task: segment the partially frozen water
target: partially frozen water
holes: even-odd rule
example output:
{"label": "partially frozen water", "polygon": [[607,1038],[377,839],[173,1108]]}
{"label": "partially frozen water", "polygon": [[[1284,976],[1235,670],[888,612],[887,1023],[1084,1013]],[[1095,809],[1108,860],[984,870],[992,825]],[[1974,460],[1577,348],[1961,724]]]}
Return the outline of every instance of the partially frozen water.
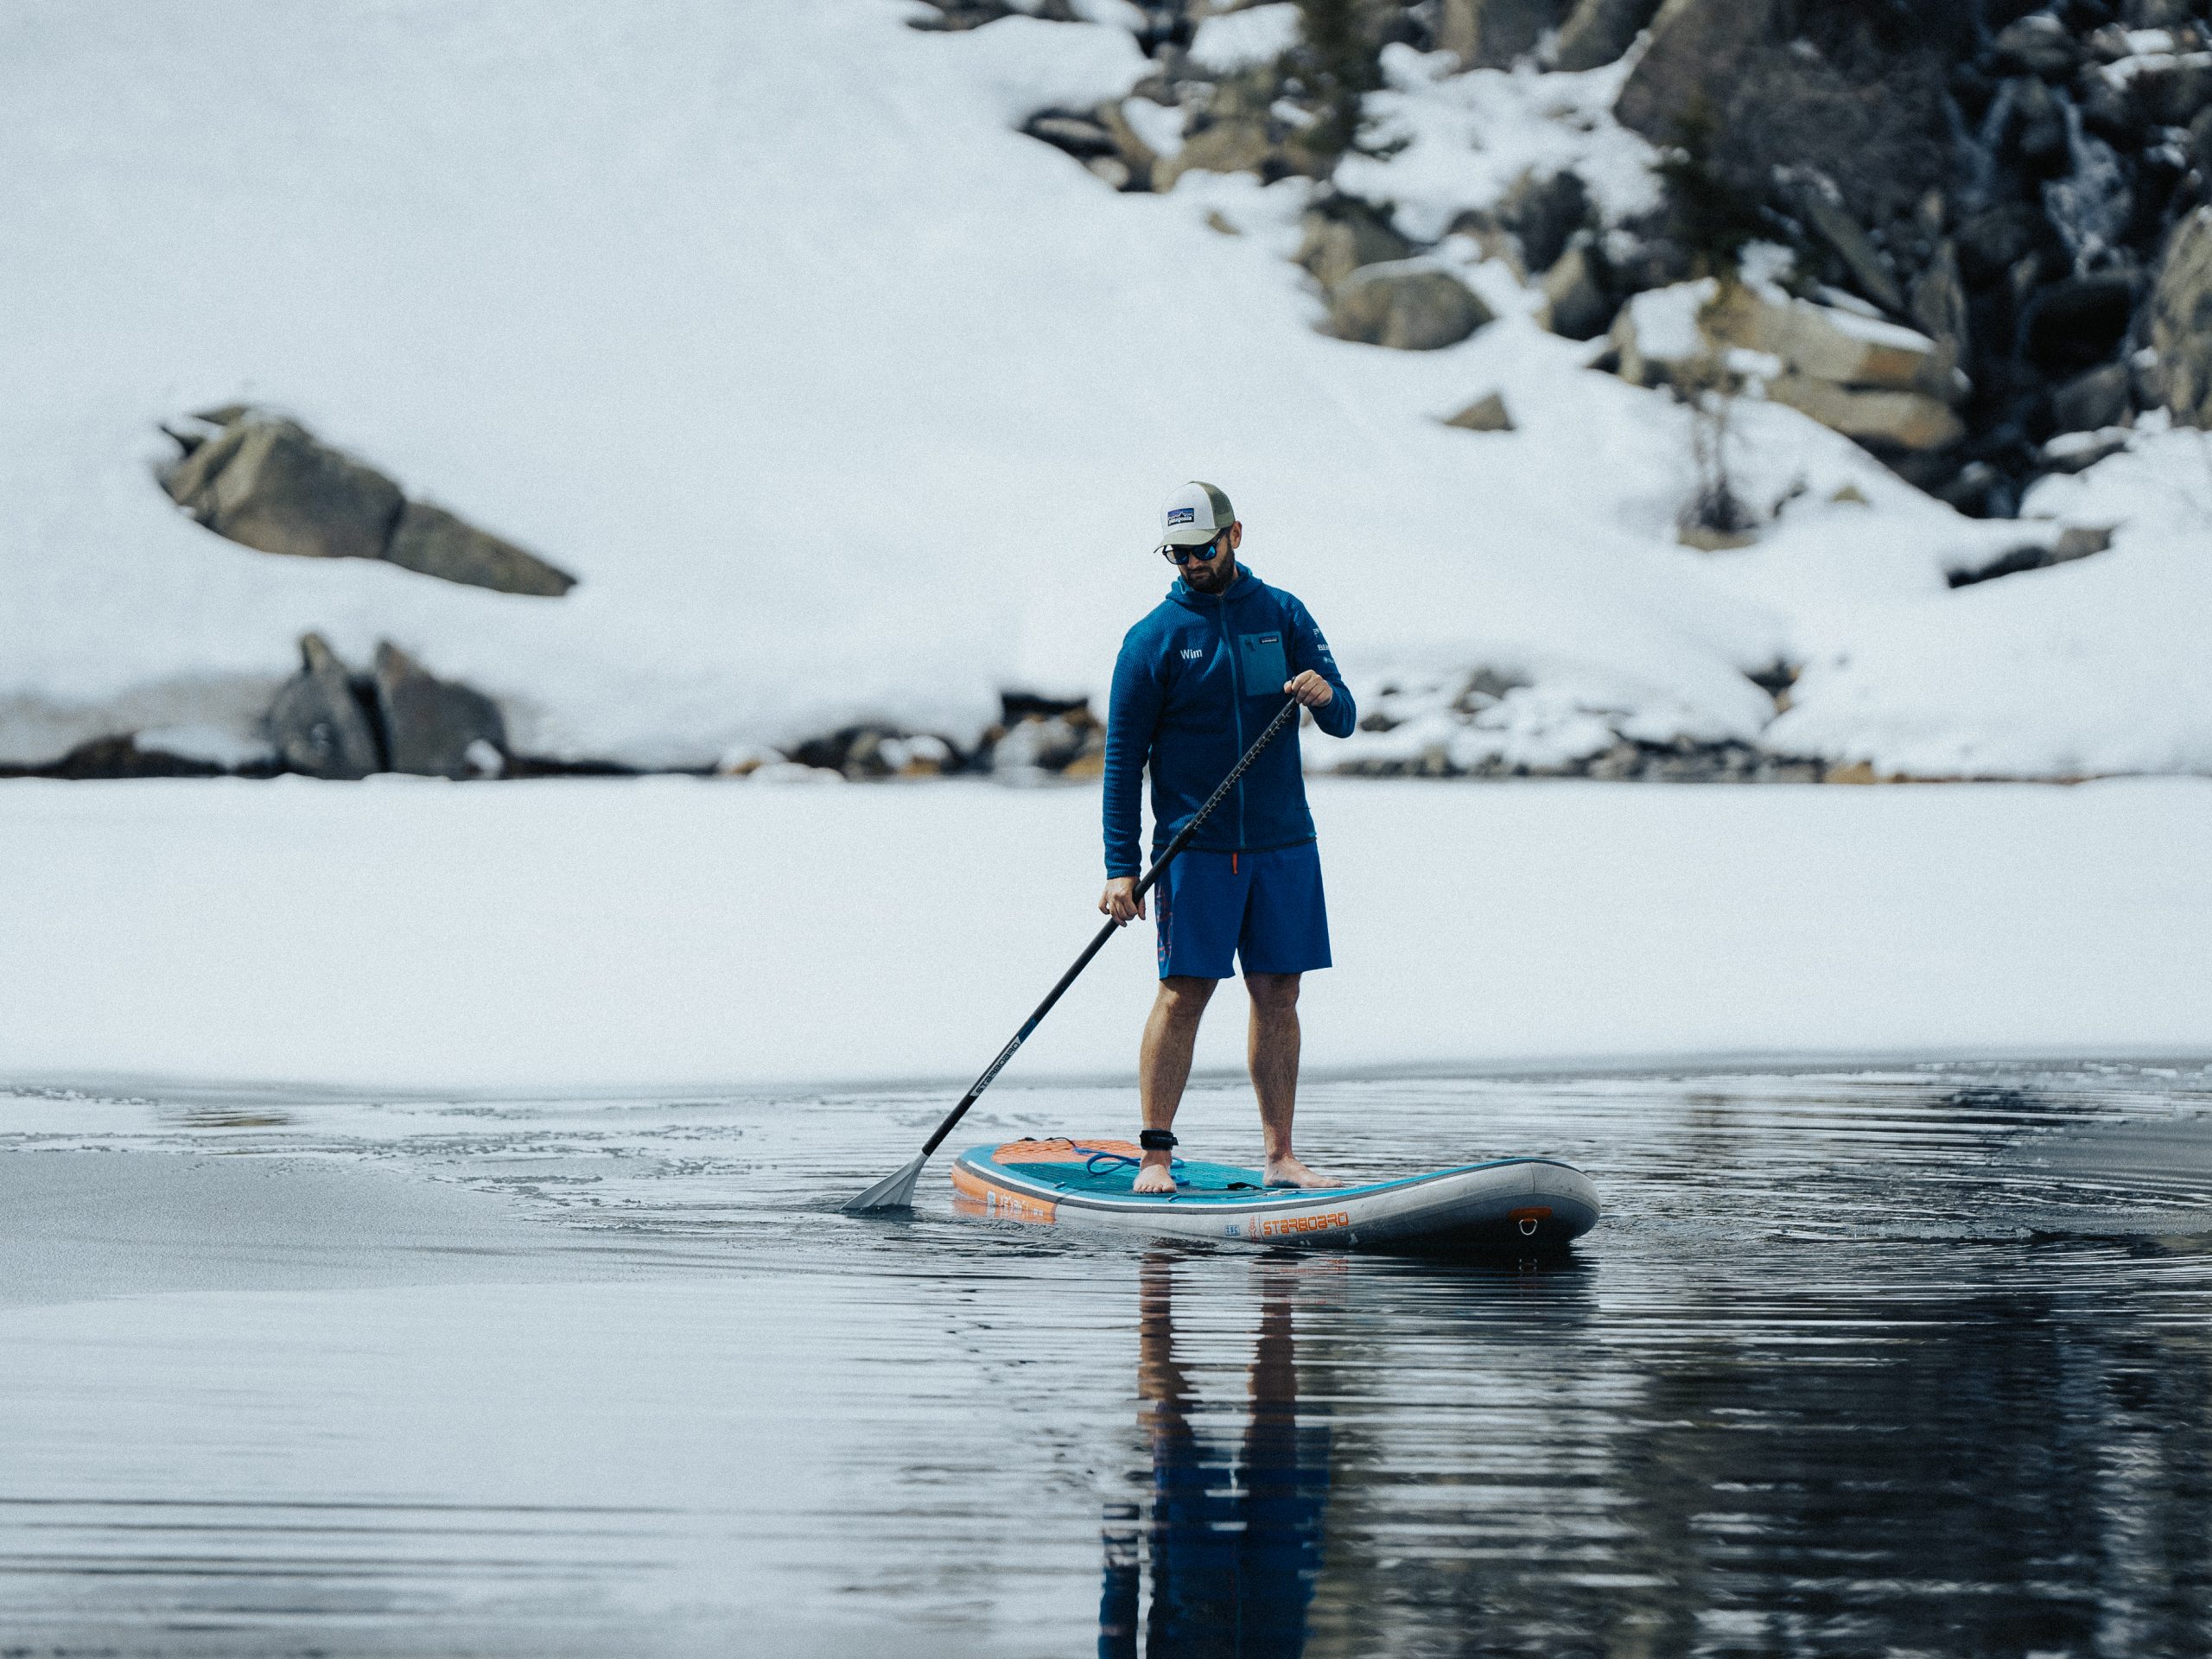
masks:
{"label": "partially frozen water", "polygon": [[[836,1205],[907,1156],[944,1105],[938,1096],[519,1102],[359,1101],[296,1096],[0,1096],[0,1653],[156,1654],[1859,1655],[2199,1655],[2212,1648],[2212,1075],[2194,1068],[1935,1066],[1882,1071],[1309,1084],[1302,1115],[1314,1159],[1371,1173],[1500,1152],[1552,1152],[1590,1170],[1609,1214],[1570,1261],[1482,1266],[1149,1244],[955,1217],[938,1158],[911,1222],[848,1219]],[[1127,1131],[1130,1103],[1113,1090],[1000,1087],[956,1146],[1029,1133]],[[1199,1092],[1186,1116],[1197,1156],[1250,1152],[1249,1097],[1225,1086]]]}

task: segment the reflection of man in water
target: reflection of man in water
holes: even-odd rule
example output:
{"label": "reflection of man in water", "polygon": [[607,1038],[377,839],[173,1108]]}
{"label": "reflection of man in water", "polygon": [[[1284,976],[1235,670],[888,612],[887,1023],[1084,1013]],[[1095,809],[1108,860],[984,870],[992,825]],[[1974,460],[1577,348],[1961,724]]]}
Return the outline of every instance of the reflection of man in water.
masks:
{"label": "reflection of man in water", "polygon": [[[1320,1562],[1320,1529],[1328,1494],[1328,1430],[1325,1422],[1299,1423],[1291,1270],[1262,1269],[1260,1325],[1249,1379],[1249,1406],[1240,1451],[1190,1421],[1197,1399],[1174,1353],[1173,1266],[1157,1252],[1146,1259],[1141,1281],[1138,1382],[1152,1444],[1152,1514],[1147,1535],[1152,1588],[1142,1650],[1148,1659],[1194,1659],[1197,1656],[1294,1656],[1303,1649],[1306,1613]],[[1099,1646],[1100,1659],[1134,1659],[1138,1653],[1139,1567],[1135,1532],[1109,1533]]]}

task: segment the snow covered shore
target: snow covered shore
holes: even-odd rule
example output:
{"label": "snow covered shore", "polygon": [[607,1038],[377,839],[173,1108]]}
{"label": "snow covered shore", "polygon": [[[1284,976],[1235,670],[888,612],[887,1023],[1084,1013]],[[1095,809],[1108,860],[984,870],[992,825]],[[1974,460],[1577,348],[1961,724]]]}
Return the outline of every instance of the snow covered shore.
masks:
{"label": "snow covered shore", "polygon": [[[1,785],[0,1082],[266,1081],[493,1090],[968,1080],[1089,937],[1100,879],[1095,791],[964,785],[808,789],[674,779],[486,785],[194,782]],[[2050,787],[1696,789],[1573,784],[1434,785],[1316,782],[1338,967],[1309,982],[1306,1064],[1337,1071],[1701,1055],[2212,1054],[2212,780],[2160,780]],[[1014,1065],[1026,1077],[1128,1077],[1153,976],[1148,927],[1096,963]],[[1232,1001],[1211,1022],[1200,1062],[1220,1071],[1241,1065],[1242,1022]]]}
{"label": "snow covered shore", "polygon": [[[132,9],[32,7],[0,60],[0,356],[16,377],[0,428],[0,763],[46,764],[87,739],[159,728],[177,750],[237,759],[310,628],[359,664],[380,638],[499,698],[522,753],[681,766],[869,719],[971,737],[1007,689],[1096,694],[1121,632],[1166,584],[1150,546],[1155,502],[1193,474],[1229,486],[1249,524],[1254,568],[1307,599],[1357,679],[1454,688],[1478,668],[1515,682],[1496,747],[1536,760],[1626,736],[1770,743],[1878,770],[1971,775],[2212,769],[2212,683],[2193,645],[2212,623],[2201,528],[2212,505],[2195,433],[2113,460],[2038,505],[2068,523],[2120,528],[2109,555],[1952,594],[1943,571],[1996,558],[2023,528],[1963,519],[1789,408],[1743,410],[1744,488],[1789,504],[1757,550],[1712,557],[1673,544],[1692,474],[1686,417],[1669,397],[1586,367],[1590,347],[1544,332],[1505,266],[1451,252],[1500,318],[1449,350],[1390,352],[1315,334],[1319,304],[1291,263],[1306,185],[1192,172],[1167,195],[1123,194],[1014,128],[1035,111],[1119,95],[1146,67],[1126,30],[1012,16],[964,35],[921,35],[892,0],[618,10],[576,0],[447,9],[167,0]],[[152,481],[161,419],[241,397],[293,410],[334,442],[582,576],[562,600],[493,594],[362,560],[287,560],[220,540],[179,515]],[[1634,167],[1636,140],[1498,72],[1432,86],[1414,63],[1378,106],[1421,140],[1363,186],[1445,208],[1502,186],[1517,165],[1606,145],[1607,178]],[[1517,430],[1470,434],[1439,423],[1485,391],[1502,392]],[[1805,669],[1788,715],[1745,677],[1782,660]]]}

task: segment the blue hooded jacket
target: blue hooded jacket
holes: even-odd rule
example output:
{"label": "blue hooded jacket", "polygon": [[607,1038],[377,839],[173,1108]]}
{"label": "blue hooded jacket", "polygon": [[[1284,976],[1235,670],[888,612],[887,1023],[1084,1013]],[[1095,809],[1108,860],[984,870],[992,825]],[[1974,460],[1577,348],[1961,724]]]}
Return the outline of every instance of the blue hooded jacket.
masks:
{"label": "blue hooded jacket", "polygon": [[[1140,874],[1140,780],[1149,765],[1155,856],[1201,806],[1285,701],[1282,685],[1301,671],[1314,670],[1332,685],[1332,700],[1313,712],[1317,727],[1333,737],[1350,735],[1357,710],[1324,638],[1303,605],[1294,595],[1268,586],[1240,564],[1240,577],[1220,596],[1196,593],[1179,578],[1159,606],[1128,632],[1112,676],[1103,794],[1106,865],[1109,878]],[[1190,842],[1193,849],[1256,852],[1314,840],[1294,727],[1272,741]]]}

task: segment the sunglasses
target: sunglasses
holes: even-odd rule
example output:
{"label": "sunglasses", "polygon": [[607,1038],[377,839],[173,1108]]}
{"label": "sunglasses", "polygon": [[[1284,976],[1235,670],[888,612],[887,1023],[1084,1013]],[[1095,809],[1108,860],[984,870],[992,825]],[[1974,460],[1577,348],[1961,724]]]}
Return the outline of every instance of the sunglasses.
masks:
{"label": "sunglasses", "polygon": [[1217,556],[1223,546],[1227,534],[1225,530],[1208,543],[1193,546],[1162,545],[1159,550],[1164,558],[1179,568],[1192,562],[1206,562]]}

